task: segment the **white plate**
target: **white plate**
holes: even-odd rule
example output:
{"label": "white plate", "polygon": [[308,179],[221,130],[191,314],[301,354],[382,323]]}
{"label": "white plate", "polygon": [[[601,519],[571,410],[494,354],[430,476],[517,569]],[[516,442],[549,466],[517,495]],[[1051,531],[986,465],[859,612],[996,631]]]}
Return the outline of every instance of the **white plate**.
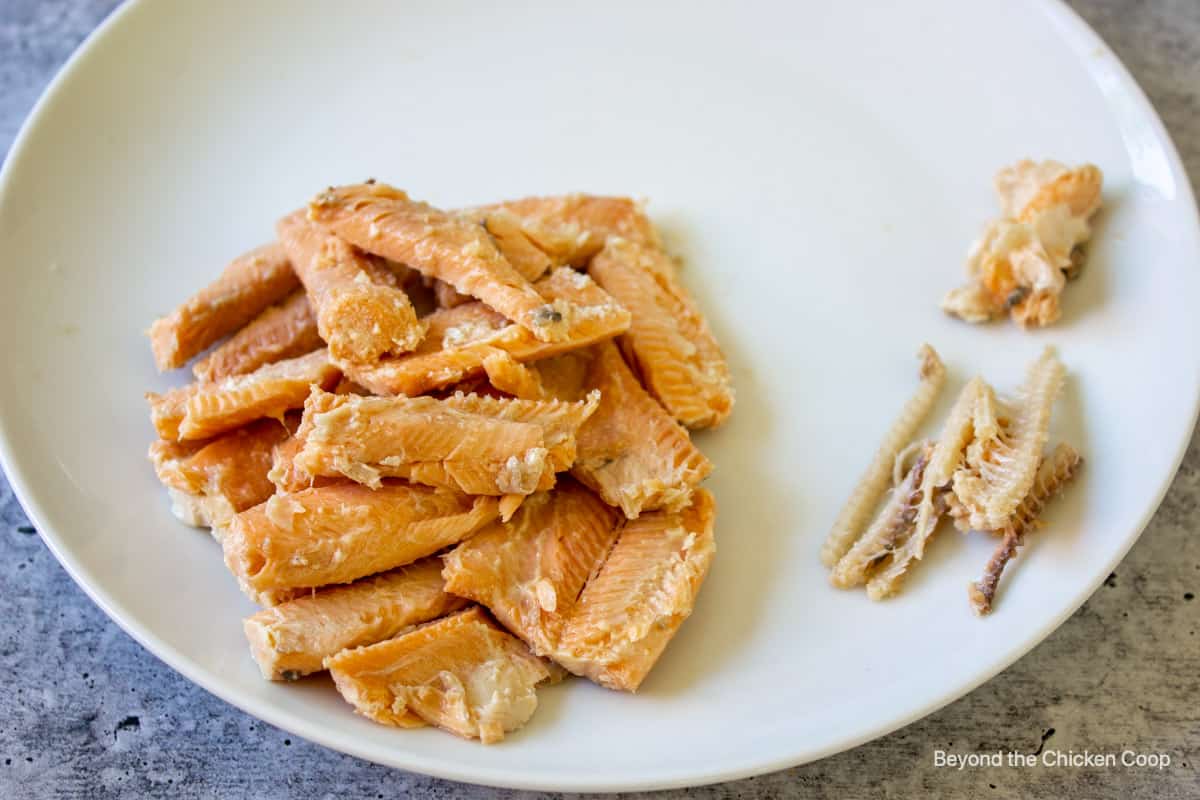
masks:
{"label": "white plate", "polygon": [[[19,497],[64,567],[120,625],[181,673],[242,709],[290,732],[377,762],[466,781],[548,789],[623,789],[702,783],[762,772],[829,755],[908,723],[972,689],[1027,651],[1077,608],[1134,542],[1178,467],[1200,397],[1196,210],[1175,151],[1150,106],[1108,49],[1064,7],[1049,2],[791,3],[544,3],[536,10],[512,4],[355,2],[338,4],[136,2],[118,12],[65,68],[22,131],[0,185],[0,452]],[[432,730],[395,731],[358,719],[322,680],[291,686],[263,683],[246,652],[239,619],[249,612],[209,538],[175,523],[143,454],[152,434],[140,393],[183,380],[155,375],[142,330],[240,252],[270,236],[273,220],[326,184],[370,176],[389,179],[440,205],[573,190],[641,194],[688,263],[686,275],[728,351],[739,391],[738,411],[725,429],[698,438],[719,468],[709,483],[720,503],[719,557],[694,614],[638,696],[617,695],[578,681],[545,691],[533,723],[499,747],[481,747]],[[953,370],[952,392],[975,371],[1008,388],[1045,343],[1056,344],[1072,375],[1055,426],[1088,456],[1087,469],[1012,571],[993,618],[974,619],[964,596],[993,542],[944,532],[899,598],[883,604],[829,588],[815,553],[829,523],[915,379],[914,352],[923,340],[936,344]],[[989,183],[995,168],[1027,155],[1102,165],[1107,199],[1085,276],[1068,290],[1062,324],[1030,335],[1007,325],[972,327],[943,317],[937,301],[961,276],[964,249],[995,209]]]}

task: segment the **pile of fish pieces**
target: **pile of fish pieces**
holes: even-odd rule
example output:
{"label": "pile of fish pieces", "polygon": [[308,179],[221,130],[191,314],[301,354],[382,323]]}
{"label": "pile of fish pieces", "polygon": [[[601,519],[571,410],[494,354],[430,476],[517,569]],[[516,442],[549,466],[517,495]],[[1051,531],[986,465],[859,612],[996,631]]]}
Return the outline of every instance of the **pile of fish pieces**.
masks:
{"label": "pile of fish pieces", "polygon": [[924,557],[925,548],[945,516],[962,532],[985,531],[1001,539],[981,578],[967,587],[971,608],[979,615],[990,614],[1002,572],[1030,531],[1036,528],[1044,506],[1074,478],[1083,462],[1078,452],[1065,441],[1046,451],[1053,404],[1064,382],[1064,367],[1048,347],[1029,368],[1025,381],[1012,401],[1002,403],[991,386],[977,376],[968,382],[958,397],[936,442],[912,439],[934,405],[947,373],[937,353],[926,344],[920,351],[920,384],[890,429],[870,466],[837,518],[821,550],[822,561],[831,571],[831,582],[840,589],[864,586],[870,599],[881,600],[897,593],[908,570]]}
{"label": "pile of fish pieces", "polygon": [[266,679],[285,681],[328,670],[344,699],[371,720],[399,727],[434,725],[459,735],[494,743],[529,720],[537,705],[536,686],[573,672],[614,690],[636,691],[692,608],[714,554],[715,499],[700,485],[713,466],[693,444],[688,429],[718,427],[735,402],[725,358],[647,215],[629,198],[580,195],[536,197],[457,211],[439,210],[387,185],[370,182],[327,189],[276,224],[276,240],[235,259],[218,278],[147,331],[160,372],[191,365],[195,382],[147,396],[156,432],[149,456],[180,520],[211,530],[238,585],[262,609],[243,622],[251,653]]}

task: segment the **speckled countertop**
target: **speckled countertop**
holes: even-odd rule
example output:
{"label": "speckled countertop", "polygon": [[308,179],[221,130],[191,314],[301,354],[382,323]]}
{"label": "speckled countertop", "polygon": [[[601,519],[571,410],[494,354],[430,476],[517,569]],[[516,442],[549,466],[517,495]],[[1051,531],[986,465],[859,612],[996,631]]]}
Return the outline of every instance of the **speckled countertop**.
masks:
{"label": "speckled countertop", "polygon": [[[1006,798],[1074,796],[1179,799],[1200,797],[1200,602],[1193,599],[1200,591],[1200,437],[1194,437],[1172,489],[1139,542],[1101,589],[1056,633],[1001,675],[947,708],[890,736],[816,763],[760,778],[663,795],[714,798],[960,796]],[[0,530],[5,557],[0,563],[0,660],[4,690],[0,696],[0,798],[84,797],[260,798],[509,797],[520,793],[466,786],[384,768],[311,745],[253,719],[186,681],[132,641],[77,588],[43,545],[0,475]],[[1200,0],[1070,0],[1127,64],[1163,117],[1195,182],[1200,173]],[[38,95],[72,50],[117,4],[111,0],[0,0],[0,152],[5,152]],[[934,766],[934,750],[1038,752],[1043,746],[1065,751],[1119,752],[1124,749],[1171,754],[1170,768],[1055,769],[984,768],[959,771]]]}

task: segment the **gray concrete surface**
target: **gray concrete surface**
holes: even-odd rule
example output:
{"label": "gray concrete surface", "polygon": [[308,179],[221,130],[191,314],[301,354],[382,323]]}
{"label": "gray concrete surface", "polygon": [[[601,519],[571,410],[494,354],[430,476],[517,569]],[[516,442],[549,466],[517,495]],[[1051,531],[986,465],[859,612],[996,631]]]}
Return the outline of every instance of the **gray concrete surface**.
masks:
{"label": "gray concrete surface", "polygon": [[[1193,439],[1182,469],[1143,538],[1107,582],[1071,620],[1012,668],[958,702],[902,731],[818,763],[745,781],[675,793],[666,796],[751,799],[796,796],[827,798],[934,796],[988,798],[1071,796],[1180,799],[1200,797],[1200,601],[1200,438]],[[131,640],[84,596],[47,551],[0,476],[0,674],[0,798],[77,797],[304,798],[507,797],[525,794],[459,785],[380,767],[306,743],[247,716],[184,680]],[[1178,144],[1194,182],[1200,174],[1200,0],[1072,0],[1072,4],[1109,42],[1145,88]],[[110,0],[0,0],[0,152],[6,152],[22,120],[56,69],[115,4]],[[1139,751],[1171,754],[1170,768],[989,768],[958,771],[934,766],[934,751],[951,751]]]}

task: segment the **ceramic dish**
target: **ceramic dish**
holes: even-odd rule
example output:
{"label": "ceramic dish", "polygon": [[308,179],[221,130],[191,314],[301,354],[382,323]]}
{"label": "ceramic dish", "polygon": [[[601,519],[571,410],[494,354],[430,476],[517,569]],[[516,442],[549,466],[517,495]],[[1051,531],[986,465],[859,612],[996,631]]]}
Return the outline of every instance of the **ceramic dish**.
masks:
{"label": "ceramic dish", "polygon": [[[1190,436],[1200,395],[1199,251],[1196,209],[1177,155],[1153,109],[1108,48],[1065,7],[1053,2],[717,3],[398,4],[381,0],[329,5],[232,1],[197,4],[130,2],[87,41],[39,102],[8,158],[0,184],[0,454],[16,492],[50,548],[95,601],[137,640],[188,678],[268,723],[364,759],[464,781],[539,789],[610,790],[698,784],[760,773],[827,756],[913,721],[979,685],[1034,646],[1079,607],[1135,541],[1168,487]],[[719,468],[708,483],[721,502],[716,563],[695,612],[637,696],[615,695],[578,680],[546,690],[532,723],[500,746],[485,747],[434,731],[387,730],[355,716],[323,679],[288,687],[264,682],[248,655],[239,620],[250,611],[207,535],[177,524],[143,454],[152,434],[141,392],[184,380],[155,374],[142,330],[236,255],[270,236],[275,218],[324,185],[377,175],[441,206],[568,190],[640,194],[686,263],[686,276],[728,353],[740,399],[728,427],[697,439]],[[915,351],[924,340],[936,346],[952,372],[947,398],[975,371],[1008,388],[1045,344],[1054,344],[1071,374],[1053,426],[1087,455],[1086,469],[1015,566],[992,617],[975,619],[965,598],[993,543],[944,531],[898,597],[884,604],[832,589],[816,554],[829,524],[915,380]],[[994,170],[1023,156],[1095,163],[1105,169],[1105,201],[1085,275],[1067,292],[1060,324],[1031,334],[1008,324],[969,326],[939,312],[941,294],[961,282],[964,250],[996,208],[989,183]]]}

